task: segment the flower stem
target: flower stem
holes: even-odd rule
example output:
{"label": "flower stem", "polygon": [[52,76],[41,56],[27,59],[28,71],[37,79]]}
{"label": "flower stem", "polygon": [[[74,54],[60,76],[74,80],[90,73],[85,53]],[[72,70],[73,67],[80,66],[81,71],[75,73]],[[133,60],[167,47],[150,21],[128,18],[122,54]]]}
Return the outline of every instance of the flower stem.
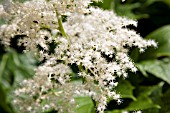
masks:
{"label": "flower stem", "polygon": [[64,36],[66,38],[68,38],[68,36],[65,31],[63,26],[61,17],[56,10],[56,14],[58,21],[59,29],[63,37]]}

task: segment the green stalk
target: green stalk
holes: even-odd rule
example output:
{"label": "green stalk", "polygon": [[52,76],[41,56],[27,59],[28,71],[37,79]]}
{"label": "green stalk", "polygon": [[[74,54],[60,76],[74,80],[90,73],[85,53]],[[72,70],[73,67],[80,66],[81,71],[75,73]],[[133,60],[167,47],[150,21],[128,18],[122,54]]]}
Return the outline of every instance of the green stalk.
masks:
{"label": "green stalk", "polygon": [[56,14],[58,21],[59,29],[62,34],[65,38],[68,38],[68,36],[65,31],[63,26],[61,17],[60,16],[56,10]]}

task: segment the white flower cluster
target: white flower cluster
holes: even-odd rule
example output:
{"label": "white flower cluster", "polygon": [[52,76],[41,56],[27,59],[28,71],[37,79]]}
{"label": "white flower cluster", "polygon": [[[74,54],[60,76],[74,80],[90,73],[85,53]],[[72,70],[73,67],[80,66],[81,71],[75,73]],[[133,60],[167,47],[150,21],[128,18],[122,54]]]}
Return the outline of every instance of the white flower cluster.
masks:
{"label": "white flower cluster", "polygon": [[[91,97],[97,104],[97,109],[99,113],[103,113],[106,108],[108,100],[110,98],[121,102],[120,98],[121,96],[113,89],[117,85],[116,78],[121,76],[125,78],[127,77],[127,70],[130,70],[135,73],[137,69],[128,55],[130,47],[138,47],[142,53],[148,46],[158,46],[153,40],[145,40],[138,34],[134,31],[127,28],[128,25],[137,26],[137,22],[126,18],[119,17],[112,12],[93,7],[89,5],[92,1],[90,0],[31,0],[33,1],[28,1],[21,4],[17,3],[19,7],[15,7],[11,18],[8,24],[1,25],[0,38],[7,47],[12,39],[19,35],[18,46],[22,45],[26,47],[25,52],[32,51],[36,57],[37,57],[41,60],[45,59],[45,63],[42,63],[36,70],[36,75],[30,80],[25,80],[21,83],[21,87],[15,91],[15,95],[14,104],[18,106],[21,112],[25,112],[36,113],[51,109],[57,110],[61,112],[75,112],[71,105],[64,106],[65,103],[74,103],[74,97],[86,95]],[[78,72],[74,73],[74,76],[71,74],[73,65],[77,67]],[[74,77],[81,78],[83,82],[74,82]],[[27,94],[27,98],[22,96]],[[52,43],[55,47],[51,48]],[[100,0],[92,0],[96,2]]]}
{"label": "white flower cluster", "polygon": [[[3,5],[0,4],[0,14],[1,24],[3,20],[4,22],[5,18],[7,21],[8,17],[8,13],[5,12]],[[0,29],[1,31],[1,26]]]}
{"label": "white flower cluster", "polygon": [[0,6],[0,17],[2,17],[4,12],[3,6],[1,4]]}

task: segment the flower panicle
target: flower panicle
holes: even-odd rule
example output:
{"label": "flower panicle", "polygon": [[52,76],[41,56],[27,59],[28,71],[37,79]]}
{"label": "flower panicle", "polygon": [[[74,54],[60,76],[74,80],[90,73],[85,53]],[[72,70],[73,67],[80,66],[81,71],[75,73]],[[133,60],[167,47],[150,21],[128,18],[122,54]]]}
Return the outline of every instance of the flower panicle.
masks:
{"label": "flower panicle", "polygon": [[[127,78],[128,76],[127,69],[135,73],[137,69],[134,63],[128,54],[132,47],[137,47],[142,53],[148,46],[157,46],[156,42],[152,40],[146,40],[134,31],[127,28],[126,25],[132,25],[136,26],[138,22],[126,18],[117,16],[114,12],[105,10],[91,6],[89,5],[93,1],[98,2],[102,0],[31,0],[20,4],[14,11],[8,23],[1,26],[0,39],[5,46],[10,46],[12,39],[18,37],[18,46],[25,46],[23,52],[31,51],[42,63],[35,69],[36,73],[32,79],[22,81],[19,88],[14,91],[14,99],[13,103],[19,110],[19,112],[43,112],[47,110],[52,109],[62,112],[66,111],[70,113],[74,113],[75,109],[71,106],[76,104],[74,98],[78,96],[90,96],[97,104],[96,106],[99,113],[103,113],[107,105],[108,99],[113,99],[120,103],[121,103],[121,94],[114,89],[119,84],[116,80],[117,77]],[[21,98],[24,94],[28,97]],[[43,102],[47,102],[44,106]],[[69,103],[66,107],[65,103]],[[72,68],[75,67],[77,71]]]}

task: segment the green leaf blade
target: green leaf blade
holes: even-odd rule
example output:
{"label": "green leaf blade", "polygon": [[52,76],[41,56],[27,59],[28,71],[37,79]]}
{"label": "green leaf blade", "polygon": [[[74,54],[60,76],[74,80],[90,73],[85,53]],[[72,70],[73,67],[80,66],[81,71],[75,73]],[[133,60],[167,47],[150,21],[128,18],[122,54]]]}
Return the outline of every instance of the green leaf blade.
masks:
{"label": "green leaf blade", "polygon": [[139,69],[140,70],[146,73],[147,72],[148,72],[161,79],[165,81],[169,84],[170,84],[170,73],[169,75],[170,71],[170,59],[168,58],[167,58],[163,60],[149,60],[143,61],[137,64],[137,66]]}
{"label": "green leaf blade", "polygon": [[78,105],[77,110],[76,108],[76,113],[94,113],[94,105],[92,99],[89,97],[76,97],[76,101]]}
{"label": "green leaf blade", "polygon": [[117,92],[119,92],[122,98],[129,98],[133,100],[137,100],[136,99],[133,95],[133,92],[134,86],[132,86],[130,82],[126,80],[122,80],[122,82],[121,80],[116,88],[115,88]]}
{"label": "green leaf blade", "polygon": [[164,26],[152,32],[144,38],[146,39],[150,39],[155,40],[158,44],[158,48],[154,49],[156,48],[151,47],[146,50],[146,52],[145,52],[140,56],[140,60],[153,59],[161,57],[170,57],[170,31],[169,33],[170,29],[170,25],[165,25],[167,26]]}

